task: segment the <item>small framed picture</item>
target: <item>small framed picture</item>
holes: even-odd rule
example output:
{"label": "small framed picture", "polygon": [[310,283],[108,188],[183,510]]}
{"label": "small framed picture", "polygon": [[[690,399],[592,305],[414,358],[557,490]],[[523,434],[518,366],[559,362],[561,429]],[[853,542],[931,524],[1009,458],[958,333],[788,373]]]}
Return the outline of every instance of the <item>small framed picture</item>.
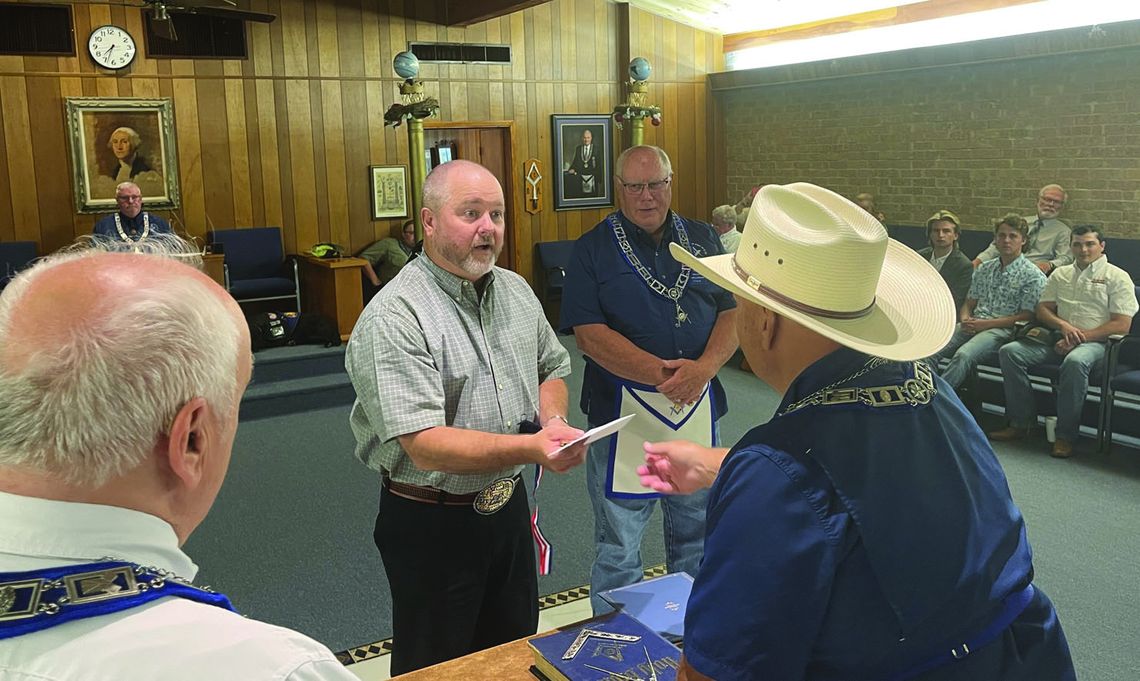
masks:
{"label": "small framed picture", "polygon": [[552,118],[554,167],[557,173],[554,183],[555,210],[569,210],[610,206],[614,204],[613,189],[613,120],[608,114],[586,115],[553,114]]}
{"label": "small framed picture", "polygon": [[373,220],[407,217],[408,213],[407,186],[407,167],[403,165],[372,165],[370,169],[370,173],[372,196]]}
{"label": "small framed picture", "polygon": [[176,209],[180,203],[179,177],[174,133],[173,104],[171,99],[110,98],[65,98],[73,172],[73,186],[76,211],[80,213],[98,213],[116,210],[116,186],[128,181],[137,185],[148,210]]}

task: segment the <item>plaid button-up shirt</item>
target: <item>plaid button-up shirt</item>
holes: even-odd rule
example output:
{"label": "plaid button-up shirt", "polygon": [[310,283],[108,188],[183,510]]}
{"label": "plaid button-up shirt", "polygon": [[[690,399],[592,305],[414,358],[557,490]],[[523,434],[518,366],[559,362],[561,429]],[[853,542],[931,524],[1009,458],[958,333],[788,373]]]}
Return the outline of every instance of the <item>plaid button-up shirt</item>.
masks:
{"label": "plaid button-up shirt", "polygon": [[346,368],[358,395],[349,421],[357,441],[356,454],[367,466],[383,472],[396,482],[433,487],[457,494],[475,492],[496,479],[516,474],[522,466],[476,474],[454,474],[418,470],[401,446],[397,437],[441,425],[493,433],[516,433],[520,420],[535,418],[539,410],[539,384],[570,374],[569,356],[545,318],[540,304],[523,278],[512,272],[494,267],[481,297],[475,285],[438,267],[425,254],[411,262],[373,298],[358,321],[347,348]]}

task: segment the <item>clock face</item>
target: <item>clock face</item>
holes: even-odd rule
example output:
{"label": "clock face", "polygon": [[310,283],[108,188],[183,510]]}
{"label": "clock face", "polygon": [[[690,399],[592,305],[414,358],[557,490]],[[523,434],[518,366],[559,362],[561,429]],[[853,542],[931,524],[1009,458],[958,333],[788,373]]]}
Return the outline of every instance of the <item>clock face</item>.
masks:
{"label": "clock face", "polygon": [[136,45],[134,40],[125,29],[110,24],[96,28],[91,34],[88,41],[88,50],[93,60],[102,67],[113,69],[121,69],[130,64],[136,55]]}

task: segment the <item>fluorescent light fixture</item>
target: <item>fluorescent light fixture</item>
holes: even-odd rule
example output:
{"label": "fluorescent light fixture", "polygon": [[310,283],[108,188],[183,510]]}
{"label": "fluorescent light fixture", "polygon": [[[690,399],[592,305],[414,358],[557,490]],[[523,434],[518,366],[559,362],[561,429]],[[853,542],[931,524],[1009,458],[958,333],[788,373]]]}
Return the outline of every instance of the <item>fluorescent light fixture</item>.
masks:
{"label": "fluorescent light fixture", "polygon": [[729,3],[725,11],[731,16],[727,26],[739,33],[745,25],[748,32],[814,23],[820,21],[925,2],[930,0],[817,0],[803,1],[794,2],[739,2]]}
{"label": "fluorescent light fixture", "polygon": [[1122,2],[1118,0],[1043,0],[1039,2],[892,26],[798,40],[779,41],[726,54],[726,68],[731,71],[843,58],[853,56],[972,41],[1140,19],[1140,2]]}

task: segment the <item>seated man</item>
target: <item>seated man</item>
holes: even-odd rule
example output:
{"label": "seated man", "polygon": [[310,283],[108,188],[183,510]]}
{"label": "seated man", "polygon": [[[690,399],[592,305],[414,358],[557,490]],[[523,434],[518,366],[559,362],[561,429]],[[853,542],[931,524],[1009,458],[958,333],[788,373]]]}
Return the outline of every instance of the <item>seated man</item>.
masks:
{"label": "seated man", "polygon": [[1009,427],[988,434],[991,439],[1002,441],[1021,439],[1037,420],[1034,398],[1028,375],[1028,367],[1044,363],[1060,364],[1061,368],[1057,397],[1057,427],[1052,456],[1064,459],[1072,455],[1072,446],[1079,434],[1080,419],[1092,368],[1104,361],[1106,337],[1113,334],[1126,334],[1138,309],[1134,283],[1126,271],[1110,263],[1104,253],[1104,239],[1097,227],[1080,226],[1072,231],[1071,245],[1075,263],[1058,267],[1049,278],[1037,307],[1037,319],[1046,327],[1055,330],[1055,334],[1032,335],[1003,346],[999,352]]}
{"label": "seated man", "polygon": [[365,276],[372,286],[378,289],[393,279],[407,262],[415,247],[415,220],[408,220],[403,223],[400,239],[389,237],[375,241],[357,255],[368,262],[363,269]]}
{"label": "seated man", "polygon": [[968,376],[973,374],[979,362],[1013,339],[1016,323],[1020,321],[1031,321],[1046,277],[1021,254],[1028,228],[1025,220],[1016,214],[1008,214],[995,224],[994,243],[1001,257],[984,263],[975,270],[966,300],[959,312],[959,325],[949,342],[933,359],[936,368],[938,359],[951,358],[942,376],[953,387],[958,388]]}
{"label": "seated man", "polygon": [[96,222],[93,230],[94,234],[130,242],[140,242],[155,234],[172,234],[171,226],[162,218],[142,210],[143,206],[141,191],[137,185],[131,182],[123,182],[116,187],[116,199],[119,209],[117,213],[105,216]]}
{"label": "seated man", "polygon": [[[1049,184],[1040,190],[1037,201],[1037,214],[1025,218],[1029,226],[1026,242],[1022,250],[1025,257],[1036,265],[1044,274],[1049,275],[1055,268],[1072,262],[1072,256],[1069,250],[1069,241],[1070,227],[1057,217],[1067,201],[1067,194],[1059,184]],[[997,258],[1000,252],[991,244],[976,257],[973,263],[975,267],[986,261]]]}
{"label": "seated man", "polygon": [[735,208],[730,205],[720,205],[712,211],[712,226],[719,237],[725,253],[735,253],[740,243],[741,235],[736,226],[737,216]]}
{"label": "seated man", "polygon": [[93,250],[52,255],[19,275],[0,298],[0,528],[0,677],[24,679],[195,680],[199,679],[354,680],[326,647],[300,634],[234,613],[225,595],[190,584],[198,568],[180,548],[208,512],[226,474],[237,426],[239,402],[251,375],[248,330],[235,301],[206,275],[171,258],[148,254],[167,247],[166,256],[190,254],[194,248],[174,236],[154,237],[128,249],[145,253],[109,253],[122,243],[102,241]]}
{"label": "seated man", "polygon": [[940,210],[928,219],[927,224],[929,247],[920,250],[919,254],[925,258],[938,270],[952,293],[956,311],[961,309],[970,287],[974,270],[971,261],[959,250],[958,241],[960,234],[960,222],[955,214],[947,210]]}

